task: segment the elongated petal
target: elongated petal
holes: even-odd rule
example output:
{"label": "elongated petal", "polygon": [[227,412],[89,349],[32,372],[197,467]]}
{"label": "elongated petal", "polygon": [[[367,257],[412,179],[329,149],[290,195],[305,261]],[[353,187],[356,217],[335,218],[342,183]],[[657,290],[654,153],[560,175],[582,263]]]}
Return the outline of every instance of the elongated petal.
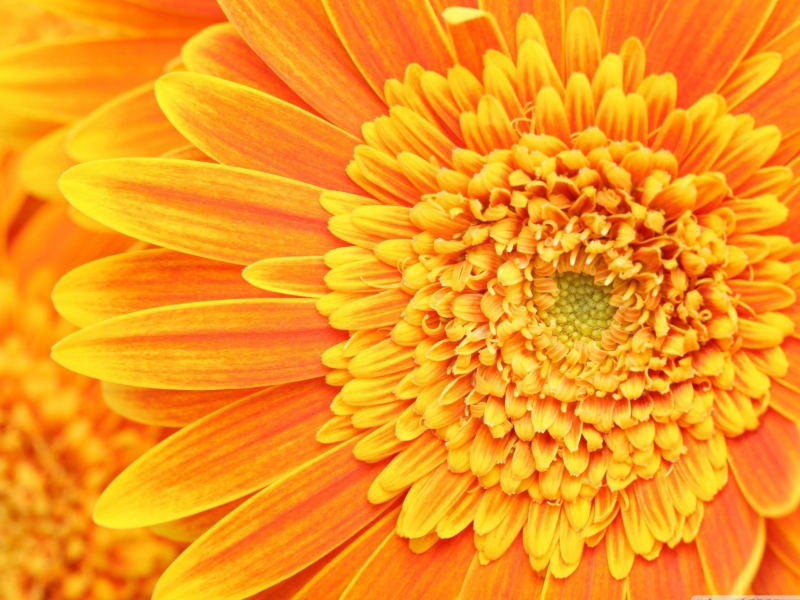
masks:
{"label": "elongated petal", "polygon": [[183,39],[179,37],[97,37],[80,37],[37,42],[15,46],[0,53],[0,104],[13,107],[28,116],[64,123],[80,118],[107,100],[135,86],[156,78],[161,74],[164,64],[179,52]]}
{"label": "elongated petal", "polygon": [[[264,390],[225,407],[178,432],[139,458],[108,486],[95,507],[94,520],[107,527],[126,528],[146,526],[178,519],[216,507],[263,488],[282,476],[324,453],[329,447],[314,441],[315,432],[330,416],[328,408],[336,392],[320,378]],[[242,460],[244,452],[248,460]]]}
{"label": "elongated petal", "polygon": [[241,267],[192,256],[169,250],[158,249],[116,255],[83,265],[64,276],[53,289],[53,301],[59,313],[72,323],[82,327],[117,316],[151,308],[203,301],[270,297],[268,293],[258,290],[242,278]]}
{"label": "elongated petal", "polygon": [[[734,4],[711,3],[700,0],[682,0],[667,3],[646,44],[647,60],[647,71],[653,73],[672,72],[680,83],[678,93],[678,107],[687,107],[704,95],[714,91],[727,77],[744,56],[763,26],[774,4],[774,0],[754,0],[750,2]],[[715,23],[713,28],[708,28],[708,23]]]}
{"label": "elongated petal", "polygon": [[675,549],[663,548],[656,560],[648,561],[640,556],[636,557],[628,579],[629,595],[630,600],[650,600],[653,596],[653,591],[657,590],[664,598],[688,598],[709,592],[705,581],[697,549],[694,543],[680,543]]}
{"label": "elongated petal", "polygon": [[509,56],[508,47],[495,19],[490,13],[483,11],[458,6],[446,9],[443,14],[449,36],[453,44],[458,63],[470,70],[477,77],[481,78],[483,70],[483,56],[487,50],[497,50]]}
{"label": "elongated petal", "polygon": [[550,571],[545,580],[542,596],[542,600],[581,600],[585,598],[607,598],[611,600],[622,600],[624,596],[624,581],[620,581],[614,578],[609,570],[606,554],[606,543],[603,541],[593,548],[585,547],[576,571],[565,579],[556,579]]}
{"label": "elongated petal", "polygon": [[191,542],[198,538],[209,529],[252,496],[254,494],[250,494],[208,510],[172,521],[156,524],[149,528],[158,535],[178,542]]}
{"label": "elongated petal", "polygon": [[412,553],[408,546],[408,542],[392,532],[364,566],[361,571],[344,593],[340,600],[403,600],[413,598],[457,598],[475,548],[470,534],[463,534],[448,540],[440,540],[422,556]]}
{"label": "elongated petal", "polygon": [[772,410],[768,410],[761,418],[761,422],[758,429],[727,441],[729,461],[742,493],[752,507],[760,514],[769,518],[774,518],[784,516],[795,510],[800,502],[800,455],[787,449],[800,448],[800,433],[796,424]]}
{"label": "elongated petal", "polygon": [[116,412],[129,419],[146,424],[173,427],[183,427],[225,406],[261,390],[262,388],[215,390],[162,390],[121,385],[107,382],[102,382],[103,397],[107,405]]}
{"label": "elongated petal", "polygon": [[320,297],[329,291],[324,281],[324,277],[329,269],[325,266],[323,257],[299,257],[266,259],[253,264],[246,268],[243,273],[244,278],[254,286],[266,290],[279,293],[308,297]]}
{"label": "elongated petal", "polygon": [[149,7],[172,14],[200,16],[222,20],[224,16],[216,0],[132,0],[134,3]]}
{"label": "elongated petal", "polygon": [[[362,191],[344,172],[359,140],[337,127],[289,103],[246,86],[201,74],[179,72],[166,75],[157,82],[156,91],[159,104],[171,122],[196,146],[221,163],[271,173],[333,190],[356,192]],[[246,125],[241,122],[240,117],[243,113],[248,115]]]}
{"label": "elongated petal", "polygon": [[654,24],[669,0],[605,0],[605,8],[600,26],[600,35],[603,53],[611,52],[618,53],[626,39],[633,36],[644,42],[650,33]]}
{"label": "elongated petal", "polygon": [[21,159],[19,167],[19,176],[23,186],[31,193],[41,199],[56,202],[64,202],[65,200],[57,185],[58,180],[62,173],[76,164],[65,152],[65,141],[71,126],[65,126],[43,137],[27,149]]}
{"label": "elongated petal", "polygon": [[[763,555],[766,539],[766,531],[764,519],[751,508],[742,494],[735,479],[731,478],[714,500],[705,506],[703,519],[696,542],[706,581],[712,593],[723,594],[745,594],[757,570]],[[719,544],[724,539],[727,543]]]}
{"label": "elongated petal", "polygon": [[375,93],[382,97],[384,84],[390,78],[402,80],[408,64],[417,63],[427,70],[445,73],[454,63],[443,29],[428,0],[407,0],[400,2],[377,0],[360,4],[357,10],[351,1],[344,0],[322,0],[327,12],[342,43]]}
{"label": "elongated petal", "polygon": [[766,552],[760,568],[752,585],[753,593],[762,595],[769,594],[777,595],[780,594],[784,595],[795,594],[800,587],[800,575],[779,558],[777,554],[768,548]]}
{"label": "elongated petal", "polygon": [[73,127],[67,140],[66,147],[67,152],[75,161],[82,162],[100,159],[145,156],[158,156],[177,147],[185,145],[186,140],[169,122],[160,109],[155,99],[153,82],[148,82],[113,99],[88,115]]}
{"label": "elongated petal", "polygon": [[317,313],[312,300],[252,299],[204,302],[152,309],[122,316],[87,327],[69,336],[53,347],[53,358],[67,368],[98,379],[128,385],[169,389],[209,389],[246,388],[308,379],[324,375],[326,371],[319,359],[323,351],[347,337],[328,327],[326,320]]}
{"label": "elongated petal", "polygon": [[362,124],[383,114],[386,108],[364,79],[341,43],[320,0],[296,0],[290,3],[283,0],[221,0],[220,3],[229,19],[248,43],[272,70],[301,97],[328,119],[351,133],[358,135]]}
{"label": "elongated petal", "polygon": [[531,567],[529,559],[521,539],[517,539],[503,556],[487,565],[481,565],[476,553],[465,577],[459,600],[524,600],[530,598],[539,598],[544,584],[544,579],[537,576]]}
{"label": "elongated petal", "polygon": [[[38,4],[56,13],[87,21],[130,31],[174,32],[189,33],[197,30],[221,18],[218,11],[209,12],[207,5],[205,12],[168,10],[164,5],[170,0],[95,0],[91,1],[81,0],[38,0]],[[187,4],[186,0],[178,0],[178,3]],[[207,0],[203,0],[203,4],[208,4]]]}
{"label": "elongated petal", "polygon": [[210,75],[254,88],[311,112],[317,113],[271,70],[264,63],[261,59],[247,44],[230,23],[221,23],[205,29],[186,42],[181,50],[181,56],[189,71]]}
{"label": "elongated petal", "polygon": [[339,245],[327,231],[327,214],[318,203],[320,189],[280,177],[220,165],[183,160],[138,158],[110,160],[78,165],[63,175],[60,182],[61,190],[70,202],[83,213],[114,229],[151,243],[207,258],[238,264],[249,264],[266,257],[320,254]]}
{"label": "elongated petal", "polygon": [[800,129],[800,114],[791,108],[791,104],[787,103],[787,98],[796,97],[800,91],[800,34],[800,24],[796,24],[771,43],[764,47],[764,52],[777,52],[781,54],[781,66],[772,78],[737,107],[737,112],[750,113],[759,125],[774,125],[779,127],[785,139]]}
{"label": "elongated petal", "polygon": [[[366,499],[366,492],[371,481],[383,467],[383,463],[369,465],[353,459],[352,450],[358,437],[338,446],[283,478],[255,496],[223,520],[182,554],[166,571],[156,586],[153,600],[170,600],[212,597],[221,600],[240,600],[280,582],[324,556],[381,515],[388,508],[372,505]],[[220,560],[225,562],[225,577],[219,577]]]}

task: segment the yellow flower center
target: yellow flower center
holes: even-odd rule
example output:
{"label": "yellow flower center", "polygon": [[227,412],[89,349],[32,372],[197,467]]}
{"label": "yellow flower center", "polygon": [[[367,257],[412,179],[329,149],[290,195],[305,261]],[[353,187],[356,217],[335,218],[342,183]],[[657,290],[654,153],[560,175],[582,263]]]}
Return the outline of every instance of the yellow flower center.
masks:
{"label": "yellow flower center", "polygon": [[[675,110],[674,78],[654,75],[632,85],[627,79],[644,58],[639,41],[631,40],[626,65],[618,55],[606,55],[593,75],[574,71],[564,86],[542,42],[536,21],[526,14],[518,26],[518,62],[497,51],[486,52],[482,82],[463,66],[453,67],[446,77],[410,65],[404,82],[386,82],[390,113],[363,127],[367,145],[359,146],[347,173],[379,201],[327,191],[320,201],[333,215],[330,231],[350,245],[327,253],[329,293],[317,306],[333,327],[351,332],[349,341],[329,349],[322,361],[334,369],[327,381],[343,388],[331,407],[337,416],[318,433],[320,441],[334,441],[343,422],[358,428],[381,427],[357,443],[356,457],[372,462],[396,455],[370,488],[370,501],[385,502],[408,490],[397,529],[417,552],[472,525],[482,563],[499,558],[522,528],[532,567],[565,578],[577,568],[584,545],[594,546],[608,533],[619,563],[611,566],[615,577],[625,577],[636,553],[652,560],[662,548],[695,539],[705,503],[711,501],[728,480],[725,439],[756,427],[769,399],[769,376],[786,367],[780,344],[795,326],[779,310],[795,303],[795,293],[775,278],[747,267],[749,255],[778,256],[791,244],[786,237],[753,235],[783,222],[788,211],[770,194],[738,197],[715,168],[732,136],[716,139],[709,132],[716,126],[744,134],[754,127],[749,117],[728,115],[722,98],[709,95],[687,110]],[[452,151],[456,131],[468,146]]]}

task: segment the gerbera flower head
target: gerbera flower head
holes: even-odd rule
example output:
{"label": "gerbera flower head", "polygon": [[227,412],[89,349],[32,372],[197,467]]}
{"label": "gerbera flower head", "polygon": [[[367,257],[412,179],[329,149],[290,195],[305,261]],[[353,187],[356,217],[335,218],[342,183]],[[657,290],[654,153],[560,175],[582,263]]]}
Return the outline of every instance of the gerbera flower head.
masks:
{"label": "gerbera flower head", "polygon": [[[429,2],[385,3],[359,9],[331,0],[293,8],[229,0],[222,3],[232,23],[207,30],[185,45],[183,58],[190,72],[165,75],[155,87],[160,107],[205,161],[125,160],[82,165],[62,177],[62,191],[78,210],[126,234],[169,248],[107,259],[67,275],[54,294],[60,311],[85,328],[54,347],[56,361],[107,382],[109,401],[124,413],[149,422],[194,423],[132,465],[106,492],[97,507],[97,521],[116,527],[192,521],[199,539],[166,571],[155,597],[180,598],[203,592],[234,600],[265,590],[276,597],[444,597],[485,598],[487,586],[499,597],[648,597],[653,585],[675,597],[749,590],[764,551],[765,518],[785,517],[800,505],[798,384],[788,366],[794,353],[798,251],[790,226],[796,210],[793,161],[800,122],[774,94],[792,81],[800,62],[782,11],[767,3],[708,9],[708,16],[742,37],[687,44],[703,29],[686,1],[631,9],[612,2],[566,10],[561,2],[524,8],[495,2],[445,9],[441,22]],[[322,26],[312,38],[321,66],[295,40],[296,9]],[[245,293],[234,269],[220,263],[249,265],[242,274],[254,287]],[[735,537],[734,549],[719,549],[720,536]],[[143,387],[162,389],[148,406]],[[315,76],[325,79],[338,93],[321,90]]]}

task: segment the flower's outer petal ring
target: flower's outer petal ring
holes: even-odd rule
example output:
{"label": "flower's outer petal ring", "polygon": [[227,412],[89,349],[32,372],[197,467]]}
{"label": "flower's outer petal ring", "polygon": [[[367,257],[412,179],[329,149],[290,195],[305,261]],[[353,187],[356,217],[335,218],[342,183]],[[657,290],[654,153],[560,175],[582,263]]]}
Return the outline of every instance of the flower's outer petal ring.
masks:
{"label": "flower's outer petal ring", "polygon": [[744,56],[757,37],[778,0],[755,0],[730,4],[707,2],[703,0],[675,0],[668,3],[655,24],[645,45],[647,56],[647,72],[658,74],[672,72],[679,82],[678,107],[688,107],[704,95],[713,92],[725,80]]}
{"label": "flower's outer petal ring", "polygon": [[345,335],[328,327],[326,320],[317,313],[313,300],[252,299],[203,302],[151,309],[118,317],[87,327],[65,338],[53,347],[52,357],[62,366],[96,379],[140,387],[198,390],[246,388],[304,380],[325,375],[327,369],[320,363],[320,356],[328,348],[345,339]]}
{"label": "flower's outer petal ring", "polygon": [[66,152],[74,161],[81,162],[111,158],[158,156],[172,149],[186,144],[186,140],[170,123],[156,102],[153,82],[148,82],[114,98],[85,117],[73,126],[66,140]]}
{"label": "flower's outer petal ring", "polygon": [[784,139],[800,131],[800,111],[795,110],[795,105],[792,100],[800,95],[800,22],[767,45],[762,49],[766,52],[779,52],[782,57],[781,65],[776,74],[771,79],[736,108],[736,113],[749,113],[755,118],[758,125],[775,125],[781,130]]}
{"label": "flower's outer petal ring", "polygon": [[[37,0],[37,4],[55,13],[128,31],[147,31],[156,32],[191,33],[225,17],[217,12],[201,14],[184,12],[179,14],[172,10],[165,10],[166,6],[159,6],[159,4],[176,4],[168,2],[137,0]],[[204,0],[203,4],[208,4],[208,0]]]}
{"label": "flower's outer petal ring", "polygon": [[[286,177],[328,189],[357,193],[363,191],[344,172],[359,140],[332,124],[284,101],[246,86],[198,73],[178,72],[163,76],[156,84],[156,95],[160,106],[173,125],[201,150],[222,164],[256,170]],[[247,115],[246,122],[242,122],[241,115]]]}
{"label": "flower's outer petal ring", "polygon": [[113,229],[150,243],[214,260],[245,265],[267,257],[323,254],[334,247],[341,245],[327,230],[328,215],[319,204],[320,188],[272,175],[210,163],[158,158],[133,158],[99,161],[79,165],[64,173],[59,183],[62,192],[77,209]]}
{"label": "flower's outer petal ring", "polygon": [[421,556],[410,551],[408,541],[392,532],[364,565],[360,571],[342,595],[340,600],[403,600],[413,598],[457,598],[474,552],[474,546],[471,533],[465,532],[451,539],[437,541],[435,545]]}
{"label": "flower's outer petal ring", "polygon": [[407,66],[413,63],[421,65],[424,69],[444,74],[454,63],[454,58],[448,46],[444,31],[428,0],[405,0],[401,2],[390,0],[372,0],[357,2],[345,0],[321,0],[342,43],[365,78],[377,95],[383,98],[383,85],[389,79],[394,78],[402,81]]}
{"label": "flower's outer petal ring", "polygon": [[230,20],[242,36],[271,69],[301,97],[328,119],[352,134],[359,135],[362,124],[385,113],[386,107],[364,79],[341,43],[320,0],[220,0],[220,4]]}
{"label": "flower's outer petal ring", "polygon": [[162,390],[129,386],[106,382],[102,382],[103,399],[110,408],[127,419],[146,424],[170,427],[184,427],[221,408],[263,389],[259,388],[216,390]]}
{"label": "flower's outer petal ring", "polygon": [[800,574],[794,571],[783,562],[776,553],[769,548],[767,548],[760,568],[753,583],[752,589],[754,594],[764,595],[769,594],[776,595],[780,594],[784,595],[795,594],[800,587]]}
{"label": "flower's outer petal ring", "polygon": [[530,598],[539,598],[544,584],[544,579],[537,576],[531,567],[529,559],[521,539],[517,539],[506,552],[503,556],[487,565],[480,565],[477,553],[474,557],[465,577],[459,600],[524,600]]}
{"label": "flower's outer petal ring", "polygon": [[202,536],[165,571],[154,592],[154,600],[187,600],[206,596],[218,600],[240,600],[283,581],[320,559],[377,518],[387,509],[387,505],[376,506],[369,503],[366,497],[368,487],[386,463],[365,464],[353,458],[352,451],[359,438],[355,438],[336,447],[281,479],[246,502]]}
{"label": "flower's outer petal ring", "polygon": [[54,288],[52,297],[55,307],[63,317],[81,328],[114,317],[152,308],[193,302],[268,297],[275,297],[250,285],[241,276],[241,267],[163,249],[156,249],[121,254],[109,257],[80,266],[63,277]]}
{"label": "flower's outer petal ring", "polygon": [[796,424],[782,416],[774,410],[770,409],[761,417],[759,427],[755,431],[747,432],[741,436],[727,440],[728,457],[733,473],[742,492],[750,505],[760,514],[770,519],[784,516],[797,509],[800,499],[800,455],[792,451],[800,447],[800,433]]}
{"label": "flower's outer petal ring", "polygon": [[598,23],[603,54],[610,52],[619,53],[624,41],[633,36],[644,41],[669,0],[605,0],[602,20]]}
{"label": "flower's outer petal ring", "polygon": [[673,549],[664,546],[656,559],[651,562],[637,555],[628,578],[628,599],[633,600],[649,600],[653,598],[653,591],[658,590],[659,595],[664,598],[689,598],[693,596],[708,593],[708,587],[705,581],[697,549],[694,543],[680,543]]}
{"label": "flower's outer petal ring", "polygon": [[179,53],[183,37],[151,37],[79,37],[42,41],[19,45],[0,53],[0,105],[13,106],[15,111],[30,117],[58,123],[66,123],[82,117],[107,100],[133,87],[154,79],[162,74],[164,64]]}
{"label": "flower's outer petal ring", "polygon": [[251,87],[276,97],[317,115],[316,111],[302,99],[272,71],[267,67],[261,59],[246,43],[230,23],[221,23],[205,29],[187,41],[182,48],[181,55],[183,61],[189,71],[213,76]]}
{"label": "flower's outer petal ring", "polygon": [[[742,494],[735,479],[731,478],[719,494],[710,503],[706,504],[703,519],[696,542],[706,581],[712,593],[737,595],[746,593],[762,559],[766,540],[766,529],[764,519],[751,508]],[[723,544],[719,544],[722,539],[727,541]]]}
{"label": "flower's outer petal ring", "polygon": [[19,167],[19,175],[22,185],[31,193],[41,199],[53,202],[66,202],[56,183],[62,173],[76,164],[65,152],[65,141],[71,127],[65,126],[42,137],[29,147],[21,157]]}
{"label": "flower's outer petal ring", "polygon": [[299,257],[266,259],[255,263],[246,268],[242,273],[243,277],[251,284],[256,287],[274,293],[305,297],[318,298],[324,296],[329,290],[325,284],[324,277],[329,270],[325,265],[323,256],[316,257]]}
{"label": "flower's outer petal ring", "polygon": [[605,540],[594,547],[585,547],[579,564],[575,572],[565,579],[558,579],[549,571],[545,580],[541,600],[582,600],[586,598],[607,598],[611,600],[622,600],[624,596],[625,582],[615,579],[609,571]]}
{"label": "flower's outer petal ring", "polygon": [[134,3],[151,8],[173,14],[182,15],[199,16],[221,20],[225,18],[224,14],[221,10],[216,0],[128,0]]}
{"label": "flower's outer petal ring", "polygon": [[151,526],[150,529],[159,536],[179,542],[190,542],[194,541],[223,518],[254,495],[249,494],[242,497],[214,508],[176,520]]}
{"label": "flower's outer petal ring", "polygon": [[265,487],[282,476],[319,456],[330,448],[314,440],[315,433],[330,417],[328,408],[337,391],[320,378],[275,387],[259,392],[227,406],[183,429],[146,453],[133,463],[106,488],[95,507],[94,518],[97,523],[111,528],[135,528],[171,521],[214,508]]}

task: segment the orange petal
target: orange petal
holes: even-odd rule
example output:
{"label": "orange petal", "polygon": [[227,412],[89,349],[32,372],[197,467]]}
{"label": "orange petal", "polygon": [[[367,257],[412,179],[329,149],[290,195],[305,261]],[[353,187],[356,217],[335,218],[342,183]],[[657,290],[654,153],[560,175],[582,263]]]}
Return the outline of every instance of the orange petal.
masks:
{"label": "orange petal", "polygon": [[736,113],[750,113],[759,125],[774,125],[778,127],[785,138],[796,132],[800,127],[800,115],[787,100],[800,94],[800,34],[800,24],[796,24],[763,48],[763,52],[779,52],[782,57],[781,65],[774,77],[737,107]]}
{"label": "orange petal", "polygon": [[605,0],[605,8],[600,26],[600,36],[603,53],[619,53],[624,42],[630,37],[635,37],[644,42],[650,33],[656,21],[669,0]]}
{"label": "orange petal", "polygon": [[63,175],[60,181],[60,188],[69,201],[82,212],[113,229],[154,244],[224,262],[248,264],[267,257],[321,254],[340,244],[327,232],[327,214],[317,202],[321,189],[284,178],[236,168],[200,162],[166,159],[133,158],[102,161],[78,165]]}
{"label": "orange petal", "polygon": [[182,38],[164,37],[81,37],[42,41],[19,45],[0,53],[0,104],[14,107],[24,115],[56,122],[66,123],[83,116],[105,101],[135,86],[156,78],[161,74],[164,64],[180,51]]}
{"label": "orange petal", "polygon": [[[80,0],[37,0],[37,4],[56,13],[91,22],[131,31],[142,30],[156,32],[173,32],[190,33],[222,18],[218,11],[190,12],[183,11],[179,13],[158,5],[168,3],[157,0],[96,0],[92,1]],[[177,0],[181,4],[187,4],[186,0]],[[203,0],[203,4],[207,5],[209,0]]]}
{"label": "orange petal", "polygon": [[341,41],[364,77],[378,95],[383,98],[384,83],[391,78],[402,80],[408,65],[414,63],[421,65],[424,69],[444,73],[454,62],[442,27],[428,0],[406,0],[399,2],[388,0],[374,0],[355,7],[349,0],[323,0],[323,4]]}
{"label": "orange petal", "polygon": [[182,49],[181,56],[189,71],[210,75],[254,88],[316,114],[315,110],[302,99],[272,71],[267,67],[261,59],[247,44],[230,23],[222,23],[207,28],[188,40]]}
{"label": "orange petal", "polygon": [[800,587],[800,574],[788,567],[772,550],[768,548],[752,586],[753,593],[763,595],[785,595],[796,594]]}
{"label": "orange petal", "polygon": [[338,446],[286,476],[255,496],[219,523],[184,552],[166,571],[156,586],[153,600],[170,600],[212,597],[218,600],[240,600],[282,581],[324,556],[381,515],[388,507],[371,505],[365,497],[371,481],[383,467],[384,463],[366,464],[353,458],[352,451],[358,437]]}
{"label": "orange petal", "polygon": [[[763,554],[766,540],[766,532],[764,519],[752,510],[739,489],[735,479],[729,479],[727,484],[712,502],[706,504],[703,519],[696,542],[706,581],[712,593],[719,594],[745,594],[757,570]],[[726,540],[722,545],[719,540]]]}
{"label": "orange petal", "polygon": [[243,271],[244,278],[254,286],[268,291],[306,297],[321,297],[329,291],[324,281],[324,276],[329,270],[325,265],[323,257],[301,257],[268,259],[252,264]]}
{"label": "orange petal", "polygon": [[582,600],[586,598],[604,598],[622,600],[624,596],[625,582],[615,579],[610,573],[606,556],[605,540],[594,547],[585,547],[576,571],[565,579],[557,579],[549,570],[545,581],[541,600]]}
{"label": "orange petal", "polygon": [[440,540],[422,556],[412,553],[406,540],[392,532],[365,565],[341,597],[341,600],[404,600],[414,598],[457,598],[475,550],[470,534],[462,534],[448,540]]}
{"label": "orange petal", "polygon": [[539,598],[544,584],[544,579],[538,577],[531,567],[529,558],[520,539],[515,541],[502,557],[485,565],[481,565],[476,554],[473,559],[465,578],[459,600],[522,600],[530,598]]}
{"label": "orange petal", "polygon": [[102,382],[103,399],[111,409],[129,419],[146,424],[173,427],[183,427],[225,406],[261,390],[262,388],[193,391],[195,390],[162,390],[128,386],[106,382]]}
{"label": "orange petal", "polygon": [[154,84],[149,82],[116,97],[88,115],[74,126],[69,135],[66,144],[66,151],[76,162],[84,162],[101,159],[143,156],[158,156],[172,149],[186,144],[186,140],[169,122],[157,104],[154,92]]}
{"label": "orange petal", "polygon": [[338,600],[353,578],[388,535],[394,531],[400,511],[399,507],[388,512],[368,528],[359,534],[347,545],[294,596],[291,600]]}
{"label": "orange petal", "polygon": [[[293,105],[249,87],[201,74],[179,72],[166,75],[157,81],[156,90],[159,104],[171,122],[196,146],[221,163],[271,173],[333,190],[360,192],[360,188],[347,176],[345,169],[359,140],[335,126]],[[243,114],[248,115],[245,127],[239,118]]]}
{"label": "orange petal", "polygon": [[490,49],[496,50],[510,56],[510,52],[496,21],[490,13],[484,11],[461,7],[450,7],[443,12],[443,17],[447,26],[447,30],[453,44],[458,62],[469,70],[480,79],[483,73],[483,55]]}
{"label": "orange petal", "polygon": [[192,542],[240,505],[250,498],[254,494],[249,494],[242,497],[214,508],[183,518],[151,526],[150,529],[158,535],[174,541],[187,542]]}
{"label": "orange petal", "polygon": [[708,587],[705,581],[697,549],[694,543],[679,543],[674,550],[664,546],[656,560],[648,561],[640,556],[636,557],[628,578],[629,600],[651,600],[655,589],[661,597],[673,599],[683,598],[687,599],[700,594],[708,593]]}
{"label": "orange petal", "polygon": [[216,0],[131,0],[132,2],[158,10],[174,14],[199,16],[224,20],[225,17]]}
{"label": "orange petal", "polygon": [[795,510],[800,502],[800,454],[791,450],[800,448],[800,433],[796,424],[772,410],[768,410],[761,418],[760,427],[756,430],[727,440],[730,466],[743,494],[751,506],[760,514],[770,519],[786,515]]}
{"label": "orange petal", "polygon": [[[701,0],[677,0],[668,3],[656,23],[645,45],[647,54],[647,72],[659,74],[669,72],[673,73],[679,82],[678,95],[678,107],[688,107],[705,94],[713,92],[730,74],[744,56],[764,24],[774,4],[774,0],[754,0],[737,4],[712,3]],[[709,23],[715,24],[710,29]]]}
{"label": "orange petal", "polygon": [[[790,384],[785,380],[773,380],[770,389],[770,406],[786,418],[796,423],[800,422],[800,388],[794,385]],[[796,371],[791,368],[787,376],[796,375]],[[795,361],[789,364],[797,364]]]}
{"label": "orange petal", "polygon": [[19,176],[22,184],[27,191],[41,199],[56,202],[64,202],[65,200],[57,185],[57,181],[63,172],[76,164],[65,152],[65,140],[70,131],[70,125],[56,130],[40,139],[28,148],[21,158],[19,166]]}
{"label": "orange petal", "polygon": [[315,431],[330,418],[329,406],[337,391],[320,378],[267,389],[231,404],[183,429],[149,451],[133,463],[106,488],[95,507],[94,520],[105,527],[122,528],[142,527],[186,517],[221,505],[263,488],[284,475],[328,451],[329,447],[314,441]]}
{"label": "orange petal", "polygon": [[767,520],[767,531],[768,549],[776,554],[787,564],[795,566],[795,571],[798,571],[797,561],[800,556],[800,511],[796,511],[787,516],[779,519],[771,520]]}
{"label": "orange petal", "polygon": [[328,327],[326,320],[317,313],[312,300],[251,299],[204,302],[151,309],[119,317],[90,326],[67,337],[53,347],[52,357],[67,368],[97,379],[128,385],[166,389],[208,389],[247,388],[308,379],[323,375],[327,372],[320,361],[321,353],[347,337]]}
{"label": "orange petal", "polygon": [[364,79],[339,40],[320,0],[221,0],[220,3],[230,20],[247,42],[273,71],[301,97],[328,119],[349,132],[358,135],[362,124],[386,112],[386,107]]}
{"label": "orange petal", "polygon": [[[99,233],[87,230],[77,225],[67,214],[70,207],[64,203],[48,205],[38,210],[14,239],[9,250],[9,259],[24,279],[34,272],[43,268],[52,275],[53,281],[71,269],[86,262],[127,250],[133,242],[130,238],[114,233]],[[41,240],[49,240],[44,245]]]}
{"label": "orange petal", "polygon": [[752,46],[749,52],[751,56],[760,50],[793,26],[795,25],[800,17],[800,4],[792,0],[777,0],[776,4],[763,28],[759,34],[758,38]]}
{"label": "orange petal", "polygon": [[[517,57],[516,36],[517,21],[523,13],[533,14],[533,0],[480,0],[479,5],[480,9],[490,13],[494,16],[499,28],[503,35],[512,57]],[[458,2],[458,5],[467,5],[462,2]]]}
{"label": "orange petal", "polygon": [[255,288],[243,280],[240,267],[184,254],[170,250],[156,249],[116,255],[83,265],[64,276],[53,289],[53,301],[59,313],[72,323],[82,327],[110,318],[151,308],[203,301],[267,297],[271,295]]}

